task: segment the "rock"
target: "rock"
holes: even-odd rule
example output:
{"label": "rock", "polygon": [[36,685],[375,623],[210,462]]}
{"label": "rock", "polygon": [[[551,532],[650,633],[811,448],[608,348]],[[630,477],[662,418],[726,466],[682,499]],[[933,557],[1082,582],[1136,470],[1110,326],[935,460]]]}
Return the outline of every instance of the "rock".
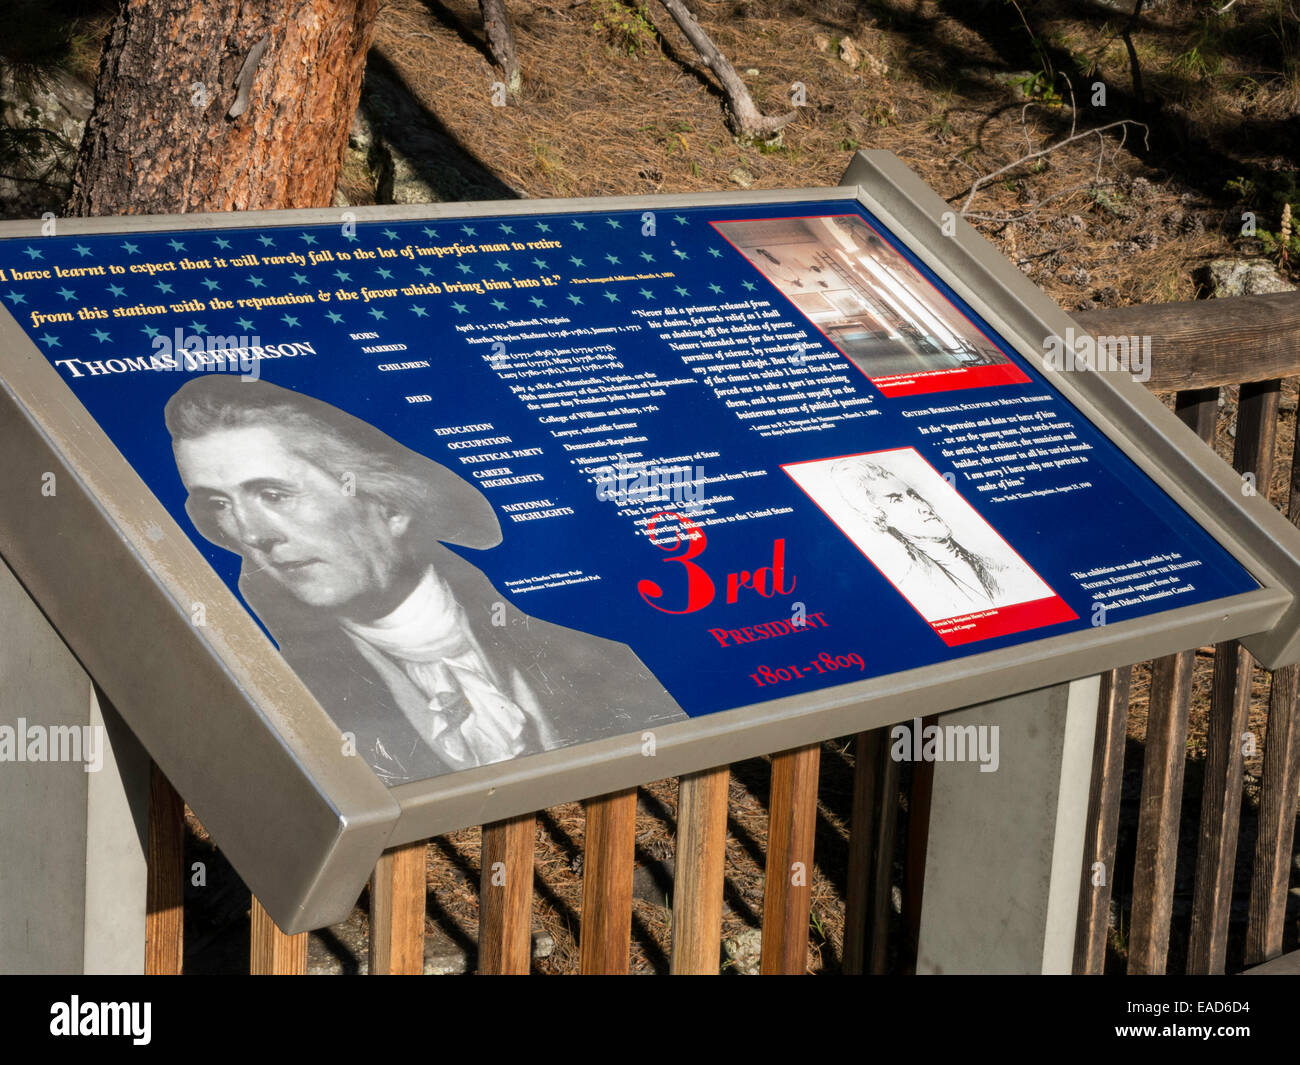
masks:
{"label": "rock", "polygon": [[883,78],[888,72],[888,65],[882,60],[870,53],[864,53],[863,63],[868,73],[874,77]]}
{"label": "rock", "polygon": [[349,130],[348,149],[362,152],[369,152],[375,140],[375,136],[372,124],[364,112],[358,109],[354,114]]}
{"label": "rock", "polygon": [[1016,98],[1021,99],[1028,98],[1024,88],[1033,82],[1036,73],[1026,70],[998,72],[993,74],[994,82],[1005,86],[1011,89]]}
{"label": "rock", "polygon": [[816,34],[813,38],[814,47],[820,52],[824,53],[829,52],[830,46],[830,41],[829,37],[823,34]]}
{"label": "rock", "polygon": [[749,171],[743,167],[738,166],[729,172],[728,179],[742,188],[748,188],[752,186],[755,180],[755,176]]}
{"label": "rock", "polygon": [[389,167],[381,173],[378,195],[381,202],[395,204],[420,204],[440,201],[439,194],[423,176],[411,159],[390,144],[388,145]]}
{"label": "rock", "polygon": [[1257,295],[1294,291],[1297,287],[1281,277],[1272,263],[1265,259],[1217,259],[1198,269],[1194,275],[1196,282],[1207,290],[1208,296],[1216,298],[1245,295]]}
{"label": "rock", "polygon": [[738,975],[758,975],[761,953],[761,929],[748,929],[737,936],[723,940],[723,950],[730,966]]}
{"label": "rock", "polygon": [[852,69],[857,69],[862,62],[863,56],[859,47],[852,37],[846,36],[839,41],[839,58]]}
{"label": "rock", "polygon": [[49,130],[59,138],[27,160],[29,175],[12,160],[6,160],[3,171],[21,176],[46,175],[46,184],[0,178],[0,214],[10,217],[35,217],[48,210],[59,211],[66,194],[72,165],[93,105],[93,87],[67,73],[55,73],[44,86],[18,92],[8,71],[0,71],[0,120],[12,127]]}
{"label": "rock", "polygon": [[747,68],[744,72],[745,76],[750,77],[757,77],[760,75],[760,71],[756,68]]}

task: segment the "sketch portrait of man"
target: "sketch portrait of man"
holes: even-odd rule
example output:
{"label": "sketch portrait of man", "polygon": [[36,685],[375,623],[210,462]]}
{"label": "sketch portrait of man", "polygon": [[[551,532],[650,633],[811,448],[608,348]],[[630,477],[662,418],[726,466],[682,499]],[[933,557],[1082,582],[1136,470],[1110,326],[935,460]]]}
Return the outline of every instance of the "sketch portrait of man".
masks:
{"label": "sketch portrait of man", "polygon": [[786,469],[928,622],[1028,601],[1054,594],[995,532],[912,448],[798,464]]}
{"label": "sketch portrait of man", "polygon": [[354,736],[357,751],[387,784],[420,779],[682,719],[683,711],[627,645],[526,616],[498,593],[486,576],[447,545],[484,550],[503,540],[496,514],[480,490],[444,466],[403,446],[373,426],[320,400],[265,382],[213,375],[189,381],[168,400],[165,417],[179,473],[188,494],[186,510],[202,537],[241,556],[240,592],[272,634],[285,657],[343,733]]}

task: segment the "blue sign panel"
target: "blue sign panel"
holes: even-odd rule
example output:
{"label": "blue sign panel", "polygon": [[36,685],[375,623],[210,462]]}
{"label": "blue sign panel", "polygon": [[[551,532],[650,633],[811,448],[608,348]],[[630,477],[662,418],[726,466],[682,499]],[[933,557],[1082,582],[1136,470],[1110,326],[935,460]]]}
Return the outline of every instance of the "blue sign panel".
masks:
{"label": "blue sign panel", "polygon": [[[358,751],[387,782],[407,781],[1252,591],[1259,584],[880,223],[852,200],[761,205],[17,239],[0,242],[0,301],[278,646]],[[1145,368],[1135,341],[1131,370]]]}

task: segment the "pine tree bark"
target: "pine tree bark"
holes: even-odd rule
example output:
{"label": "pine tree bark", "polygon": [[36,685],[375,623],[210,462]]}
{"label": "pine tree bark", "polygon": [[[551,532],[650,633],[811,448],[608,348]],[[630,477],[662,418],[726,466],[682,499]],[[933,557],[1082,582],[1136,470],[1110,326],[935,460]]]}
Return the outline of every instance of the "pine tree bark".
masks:
{"label": "pine tree bark", "polygon": [[255,4],[232,0],[123,0],[101,59],[93,111],[75,163],[67,213],[74,215],[168,213],[329,206],[333,200],[380,0],[288,0]]}

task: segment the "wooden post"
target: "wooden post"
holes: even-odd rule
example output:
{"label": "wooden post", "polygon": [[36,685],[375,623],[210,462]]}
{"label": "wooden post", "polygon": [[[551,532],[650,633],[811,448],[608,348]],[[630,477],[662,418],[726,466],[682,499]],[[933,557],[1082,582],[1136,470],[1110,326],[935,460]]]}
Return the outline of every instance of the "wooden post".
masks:
{"label": "wooden post", "polygon": [[[1098,719],[1094,749],[1073,970],[1075,974],[1100,974],[1104,971],[1110,902],[1114,877],[1132,666],[1114,670],[1101,676]],[[1093,876],[1098,866],[1102,876]]]}
{"label": "wooden post", "polygon": [[482,826],[478,971],[482,974],[509,975],[528,975],[531,963],[531,926],[533,874],[536,836],[536,819],[533,813]]}
{"label": "wooden post", "polygon": [[772,755],[769,834],[765,883],[760,972],[764,974],[804,974],[806,970],[820,746],[812,745]]}
{"label": "wooden post", "polygon": [[[1186,740],[1194,651],[1185,651],[1153,662],[1135,864],[1128,972],[1134,974],[1164,974],[1167,960],[1186,750]],[[1207,443],[1213,441],[1218,405],[1218,389],[1196,389],[1177,393],[1176,414]]]}
{"label": "wooden post", "polygon": [[[1244,769],[1243,741],[1248,722],[1254,659],[1236,640],[1217,645],[1207,746],[1187,969],[1190,974],[1223,973],[1226,963],[1228,928],[1237,849]],[[1280,380],[1242,384],[1239,395],[1234,465],[1238,473],[1254,478],[1254,490],[1267,499],[1272,477]]]}
{"label": "wooden post", "polygon": [[185,830],[183,801],[157,765],[151,762],[148,826],[145,940],[145,975],[180,975],[183,967],[183,909],[185,876],[184,853]]}
{"label": "wooden post", "polygon": [[[1253,861],[1250,901],[1244,961],[1250,966],[1278,956],[1282,952],[1291,869],[1291,859],[1300,775],[1300,715],[1297,711],[1297,693],[1300,669],[1293,665],[1275,671],[1272,676],[1258,818],[1258,833]],[[1295,447],[1292,456],[1288,517],[1292,524],[1300,527],[1300,446]]]}
{"label": "wooden post", "polygon": [[[924,877],[928,848],[928,836],[934,780],[934,762],[921,760],[913,763],[911,786],[908,808],[908,819],[902,894],[902,911],[903,923],[914,949],[919,942],[920,919],[923,907]],[[923,729],[938,722],[937,715],[921,719]]]}
{"label": "wooden post", "polygon": [[876,846],[872,871],[871,906],[869,934],[869,973],[882,976],[888,968],[888,937],[890,908],[892,899],[893,863],[901,772],[900,763],[891,756],[888,732],[884,730],[880,744],[877,804],[880,811]]}
{"label": "wooden post", "polygon": [[635,839],[636,789],[632,788],[588,800],[586,807],[583,892],[580,937],[580,969],[583,974],[626,974],[629,964],[633,873]]}
{"label": "wooden post", "polygon": [[899,764],[890,757],[889,727],[857,734],[855,746],[855,772],[848,861],[843,968],[844,974],[885,973],[888,962],[888,932],[893,870],[893,854],[898,811]]}
{"label": "wooden post", "polygon": [[370,975],[422,975],[424,971],[424,935],[425,931],[427,842],[418,841],[386,850],[381,856],[372,875],[370,896],[369,971]]}
{"label": "wooden post", "polygon": [[[1245,955],[1245,963],[1252,966],[1282,954],[1291,871],[1291,860],[1300,776],[1300,714],[1296,703],[1300,667],[1293,665],[1273,672],[1258,819],[1258,834],[1254,856]],[[1293,484],[1292,513],[1300,513],[1300,490]]]}
{"label": "wooden post", "polygon": [[1132,914],[1127,971],[1131,974],[1165,974],[1172,908],[1186,748],[1187,724],[1194,652],[1187,651],[1155,661],[1152,668],[1133,888]]}
{"label": "wooden post", "polygon": [[859,975],[866,971],[874,863],[879,821],[887,812],[878,805],[881,747],[887,744],[887,729],[876,729],[858,733],[855,739],[854,772],[847,873],[845,924],[842,969],[845,974]]}
{"label": "wooden post", "polygon": [[679,784],[671,957],[671,973],[685,975],[718,975],[720,962],[721,921],[730,772],[728,765],[681,777]]}
{"label": "wooden post", "polygon": [[285,935],[275,924],[254,896],[251,900],[250,915],[250,975],[302,975],[306,973],[308,933]]}

